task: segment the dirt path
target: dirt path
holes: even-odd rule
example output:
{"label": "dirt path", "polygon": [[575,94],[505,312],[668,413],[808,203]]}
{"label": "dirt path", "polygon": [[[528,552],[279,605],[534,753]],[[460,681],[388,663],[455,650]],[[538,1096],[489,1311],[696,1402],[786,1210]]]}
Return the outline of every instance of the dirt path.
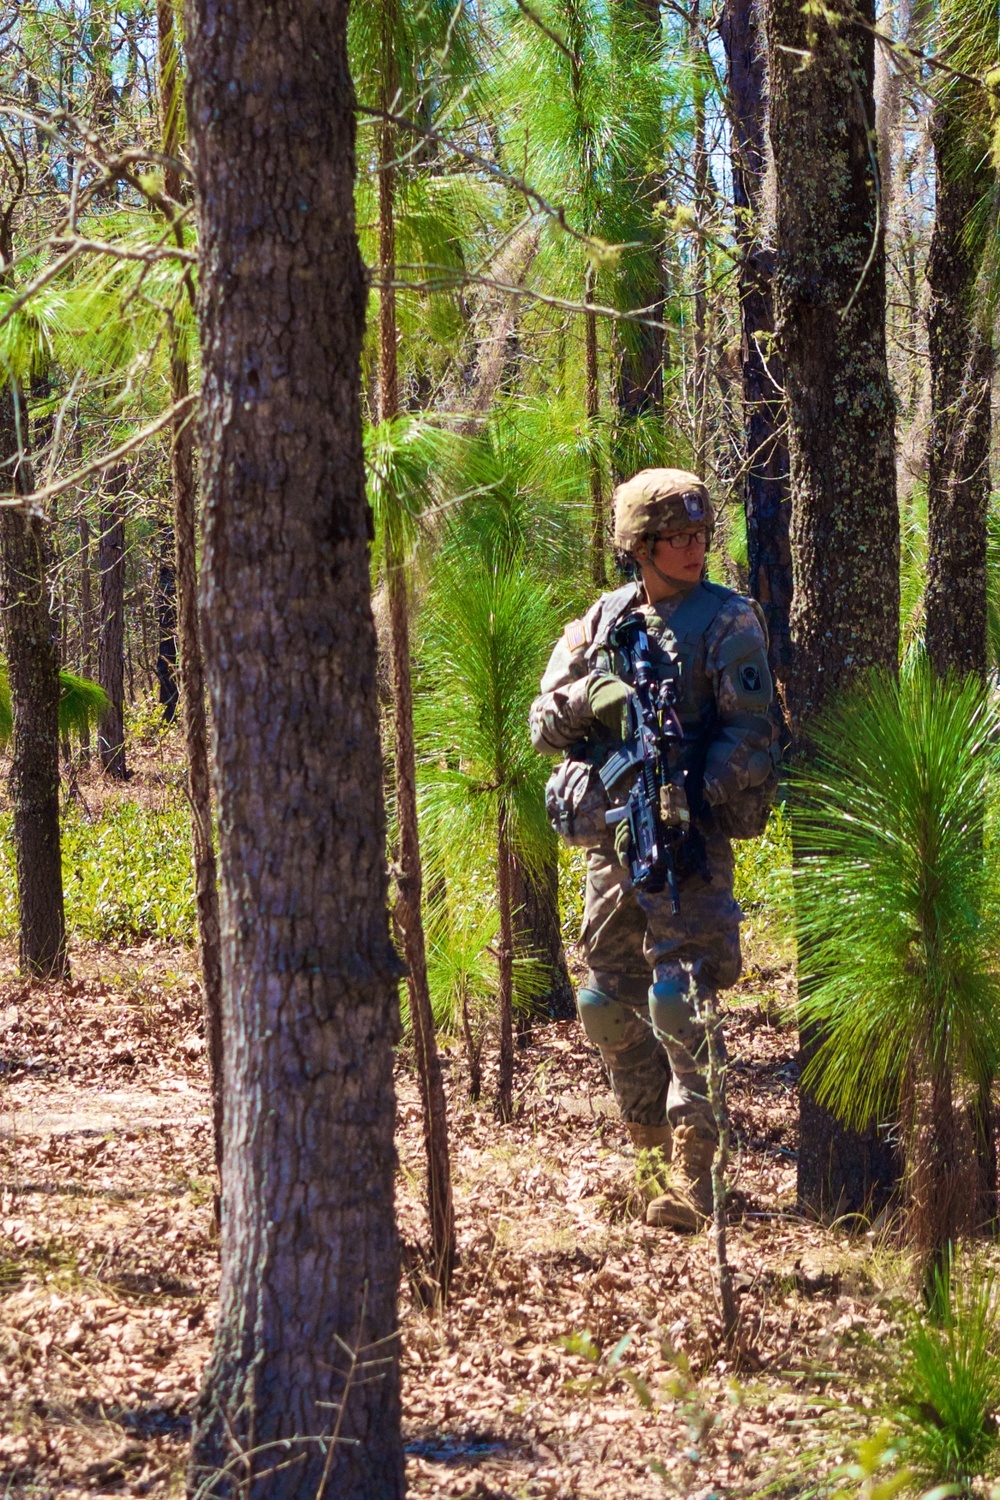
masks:
{"label": "dirt path", "polygon": [[[891,1291],[870,1272],[868,1242],[835,1237],[794,1217],[794,1064],[791,1035],[776,1023],[759,976],[730,1021],[731,1097],[739,1149],[733,1246],[749,1353],[739,1372],[721,1355],[707,1239],[679,1240],[644,1227],[633,1165],[597,1062],[570,1023],[543,1027],[518,1058],[519,1118],[506,1130],[464,1096],[464,1064],[457,1050],[446,1054],[462,1264],[452,1305],[443,1316],[426,1311],[419,1299],[422,1153],[417,1093],[404,1056],[399,1071],[400,1218],[409,1269],[402,1287],[405,1427],[411,1495],[511,1500],[748,1496],[775,1470],[788,1473],[791,1494],[804,1466],[829,1465],[844,1447],[845,1407],[827,1393],[851,1393],[851,1330],[884,1338],[892,1323]],[[176,955],[146,955],[139,966],[102,960],[67,987],[0,987],[0,1475],[7,1496],[166,1495],[180,1491],[190,1410],[211,1338],[218,1262],[211,1227],[211,1150],[196,992]]]}

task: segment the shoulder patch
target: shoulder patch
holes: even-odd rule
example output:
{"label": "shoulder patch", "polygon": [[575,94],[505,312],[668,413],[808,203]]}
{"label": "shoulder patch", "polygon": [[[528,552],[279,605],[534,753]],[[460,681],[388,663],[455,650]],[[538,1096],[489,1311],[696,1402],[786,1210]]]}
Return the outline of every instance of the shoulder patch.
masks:
{"label": "shoulder patch", "polygon": [[567,647],[571,651],[577,651],[591,643],[593,631],[589,621],[585,618],[572,621],[565,627],[563,638]]}

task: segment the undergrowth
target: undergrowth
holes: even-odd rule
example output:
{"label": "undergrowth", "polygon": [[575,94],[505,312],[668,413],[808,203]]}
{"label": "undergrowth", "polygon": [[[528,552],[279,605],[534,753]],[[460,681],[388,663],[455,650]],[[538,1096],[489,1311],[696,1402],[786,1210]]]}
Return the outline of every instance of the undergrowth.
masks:
{"label": "undergrowth", "polygon": [[[195,938],[195,905],[189,816],[185,805],[150,810],[134,802],[120,802],[92,820],[81,809],[71,808],[62,820],[63,878],[67,924],[71,935],[96,941],[126,943],[152,938],[166,942],[192,943]],[[0,821],[0,939],[17,940],[17,892],[9,815]]]}

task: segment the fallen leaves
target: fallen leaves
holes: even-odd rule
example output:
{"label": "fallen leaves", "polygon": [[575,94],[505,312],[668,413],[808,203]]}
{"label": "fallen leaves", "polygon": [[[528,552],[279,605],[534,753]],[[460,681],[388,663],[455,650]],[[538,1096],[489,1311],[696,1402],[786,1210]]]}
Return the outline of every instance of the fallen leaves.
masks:
{"label": "fallen leaves", "polygon": [[[729,1016],[730,1090],[735,1126],[733,1258],[752,1358],[737,1372],[721,1355],[707,1240],[663,1235],[627,1214],[635,1165],[598,1060],[573,1023],[538,1027],[519,1057],[520,1109],[513,1125],[498,1130],[488,1107],[467,1102],[461,1052],[445,1050],[461,1262],[447,1311],[428,1310],[419,1294],[426,1229],[421,1187],[424,1165],[418,1091],[405,1052],[399,1061],[399,1220],[411,1270],[402,1287],[404,1410],[410,1494],[422,1497],[475,1496],[482,1500],[623,1500],[752,1495],[774,1470],[791,1472],[831,1423],[830,1380],[855,1381],[851,1350],[860,1338],[889,1338],[895,1327],[891,1306],[865,1265],[865,1248],[794,1216],[795,1137],[794,1036],[751,997]],[[0,986],[0,1474],[10,1496],[46,1488],[63,1496],[172,1494],[184,1467],[189,1415],[212,1337],[218,1265],[211,1225],[213,1172],[199,1003],[190,954],[147,946],[137,951],[88,950],[70,986]],[[837,1427],[823,1450],[828,1465],[845,1445]]]}

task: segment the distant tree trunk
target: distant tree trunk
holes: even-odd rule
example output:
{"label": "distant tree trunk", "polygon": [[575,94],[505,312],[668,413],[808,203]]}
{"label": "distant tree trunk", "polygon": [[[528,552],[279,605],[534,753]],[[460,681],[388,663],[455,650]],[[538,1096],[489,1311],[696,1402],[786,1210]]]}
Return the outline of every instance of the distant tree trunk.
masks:
{"label": "distant tree trunk", "polygon": [[[648,308],[647,317],[662,324],[665,303],[662,258],[662,227],[651,234],[651,209],[663,199],[662,177],[651,173],[650,165],[662,151],[662,120],[652,138],[634,140],[631,151],[633,179],[632,189],[644,205],[637,221],[642,236],[651,235],[648,244],[629,252],[628,278],[633,306]],[[647,324],[626,324],[619,329],[617,400],[620,415],[627,420],[644,414],[663,412],[664,328]],[[659,56],[661,40],[661,20],[658,0],[613,0],[609,10],[612,22],[612,45],[630,53],[639,46],[647,58]]]}
{"label": "distant tree trunk", "polygon": [[399,961],[390,944],[369,550],[359,391],[366,280],[353,224],[354,103],[346,52],[347,0],[194,0],[191,10],[188,116],[200,205],[205,547],[202,581],[206,665],[213,712],[222,886],[226,1109],[220,1305],[214,1348],[194,1417],[191,1487],[208,1478],[215,1496],[402,1500],[405,1489],[400,1427],[396,1302],[400,1267],[393,1206],[394,1132],[393,1044],[397,1039]]}
{"label": "distant tree trunk", "polygon": [[[223,1163],[223,1060],[222,965],[218,882],[213,827],[204,670],[198,614],[197,534],[197,500],[194,476],[192,425],[183,414],[174,423],[171,469],[176,543],[176,575],[183,718],[191,810],[193,856],[199,943],[204,997],[203,1007],[208,1075],[212,1102],[216,1165],[221,1175]],[[188,368],[186,344],[174,339],[171,353],[172,393],[176,404],[188,394]]]}
{"label": "distant tree trunk", "polygon": [[124,589],[125,557],[124,520],[120,500],[126,481],[126,469],[119,463],[106,476],[100,511],[99,567],[101,587],[101,620],[98,647],[98,679],[108,698],[110,704],[100,718],[98,729],[99,754],[105,772],[118,780],[127,778],[124,736]]}
{"label": "distant tree trunk", "polygon": [[991,447],[992,321],[977,293],[986,237],[973,221],[973,211],[989,192],[994,178],[987,140],[975,145],[967,135],[972,85],[953,83],[935,106],[931,129],[936,165],[936,212],[927,266],[929,291],[928,329],[931,387],[931,425],[928,452],[928,554],[925,602],[927,651],[936,672],[985,675],[987,668],[986,633],[986,559]]}
{"label": "distant tree trunk", "polygon": [[[770,137],[776,172],[775,312],[788,401],[794,583],[792,614],[793,670],[787,681],[786,710],[801,748],[808,750],[809,723],[829,698],[874,665],[895,672],[898,648],[899,542],[895,483],[894,408],[886,361],[884,248],[873,164],[873,37],[850,20],[875,21],[873,0],[854,8],[847,0],[833,0],[833,9],[849,21],[841,27],[805,14],[798,0],[770,0],[767,15]],[[861,1137],[845,1130],[805,1089],[801,1093],[798,1191],[803,1204],[819,1212],[863,1211],[876,1187],[886,1187],[894,1175],[891,1151],[871,1132]],[[810,1033],[801,1036],[803,1061],[811,1056],[819,1039]]]}
{"label": "distant tree trunk", "polygon": [[[427,1175],[427,1190],[433,1276],[446,1298],[457,1255],[449,1153],[447,1110],[428,981],[422,911],[422,869],[418,822],[406,565],[392,544],[390,527],[385,571],[390,617],[395,737],[395,771],[399,841],[396,918],[402,935],[418,1076],[421,1090]],[[380,418],[384,423],[397,415],[399,403],[395,293],[391,285],[395,275],[394,190],[395,129],[387,120],[380,127],[379,217],[380,309]],[[382,106],[389,111],[396,91],[396,62],[394,47],[397,25],[396,0],[382,0]]]}
{"label": "distant tree trunk", "polygon": [[757,0],[727,0],[719,27],[726,51],[732,154],[732,170],[737,242],[740,252],[739,273],[745,460],[744,504],[746,516],[749,590],[764,610],[769,636],[769,663],[781,698],[791,667],[790,613],[792,600],[792,561],[789,535],[788,448],[784,433],[785,418],[781,358],[774,345],[773,252],[764,246],[761,238],[766,157],[766,108],[764,40],[758,21]]}
{"label": "distant tree trunk", "polygon": [[[78,522],[80,545],[80,650],[81,675],[91,677],[93,670],[93,616],[91,543],[89,521],[81,509]],[[80,732],[80,759],[82,764],[89,764],[91,756],[90,724],[89,717]]]}
{"label": "distant tree trunk", "polygon": [[497,1119],[502,1123],[509,1123],[513,1116],[513,1083],[514,1061],[513,1024],[513,963],[514,953],[512,911],[512,861],[506,808],[501,802],[497,825],[497,896],[500,922],[498,940],[498,969],[499,1051],[498,1086],[494,1109]]}
{"label": "distant tree trunk", "polygon": [[[13,711],[9,791],[13,813],[13,835],[18,889],[20,966],[23,972],[48,979],[68,974],[62,879],[59,813],[59,738],[58,729],[59,681],[58,624],[51,614],[47,570],[45,523],[11,506],[0,506],[0,617]],[[14,390],[9,382],[0,391],[0,484],[7,495],[27,493],[33,487],[26,461],[17,461],[19,447]]]}
{"label": "distant tree trunk", "polygon": [[[585,406],[589,451],[588,466],[591,518],[591,532],[590,545],[592,582],[601,589],[606,586],[605,535],[605,511],[603,491],[603,480],[597,426],[600,408],[597,329],[596,314],[588,311],[584,314],[585,324]],[[585,280],[584,304],[593,303],[596,276],[593,267],[588,265]]]}
{"label": "distant tree trunk", "polygon": [[[183,717],[192,821],[192,844],[203,991],[208,1077],[212,1100],[216,1166],[221,1175],[223,1159],[223,1038],[220,915],[210,780],[204,668],[198,612],[197,511],[192,424],[186,413],[179,412],[174,422],[171,467],[175,553],[173,560],[176,595],[174,630],[179,638],[183,702]],[[179,153],[183,112],[180,69],[174,24],[173,0],[157,0],[159,86],[163,155],[176,160]],[[172,400],[177,408],[189,394],[187,337],[172,323],[170,336]],[[183,187],[177,168],[168,164],[163,178],[167,197],[177,204],[183,200]]]}
{"label": "distant tree trunk", "polygon": [[533,1014],[552,1019],[573,1019],[575,1015],[575,993],[567,966],[559,915],[557,851],[554,846],[544,869],[537,875],[523,868],[515,855],[511,867],[514,943],[516,953],[540,961],[548,970],[548,989],[537,997],[533,1006]]}
{"label": "distant tree trunk", "polygon": [[[927,320],[931,392],[931,419],[927,461],[928,513],[928,551],[925,599],[925,638],[928,655],[936,673],[987,676],[987,517],[990,494],[991,404],[993,363],[992,316],[986,311],[980,277],[988,237],[973,215],[995,184],[988,139],[970,134],[976,103],[972,84],[947,79],[933,111],[931,133],[935,158],[936,206],[926,275],[931,294]],[[991,1077],[979,1085],[971,1112],[977,1162],[976,1226],[995,1231],[997,1214],[997,1155]]]}
{"label": "distant tree trunk", "polygon": [[172,723],[176,715],[179,695],[177,677],[177,642],[176,565],[174,528],[169,525],[161,526],[160,547],[157,574],[157,611],[158,639],[155,671],[158,684],[159,698],[165,722]]}
{"label": "distant tree trunk", "polygon": [[976,1154],[976,1178],[977,1202],[975,1210],[975,1229],[991,1235],[997,1234],[998,1226],[998,1185],[997,1120],[992,1098],[994,1078],[988,1075],[978,1083],[971,1107],[971,1124]]}
{"label": "distant tree trunk", "polygon": [[[709,265],[707,242],[703,233],[697,233],[694,242],[694,344],[692,402],[693,422],[692,436],[693,468],[701,476],[705,476],[708,459],[708,287]],[[692,171],[695,209],[700,224],[705,224],[709,211],[709,163],[706,133],[706,92],[704,49],[699,12],[699,0],[692,0],[689,15],[689,49],[693,80],[693,132]]]}

